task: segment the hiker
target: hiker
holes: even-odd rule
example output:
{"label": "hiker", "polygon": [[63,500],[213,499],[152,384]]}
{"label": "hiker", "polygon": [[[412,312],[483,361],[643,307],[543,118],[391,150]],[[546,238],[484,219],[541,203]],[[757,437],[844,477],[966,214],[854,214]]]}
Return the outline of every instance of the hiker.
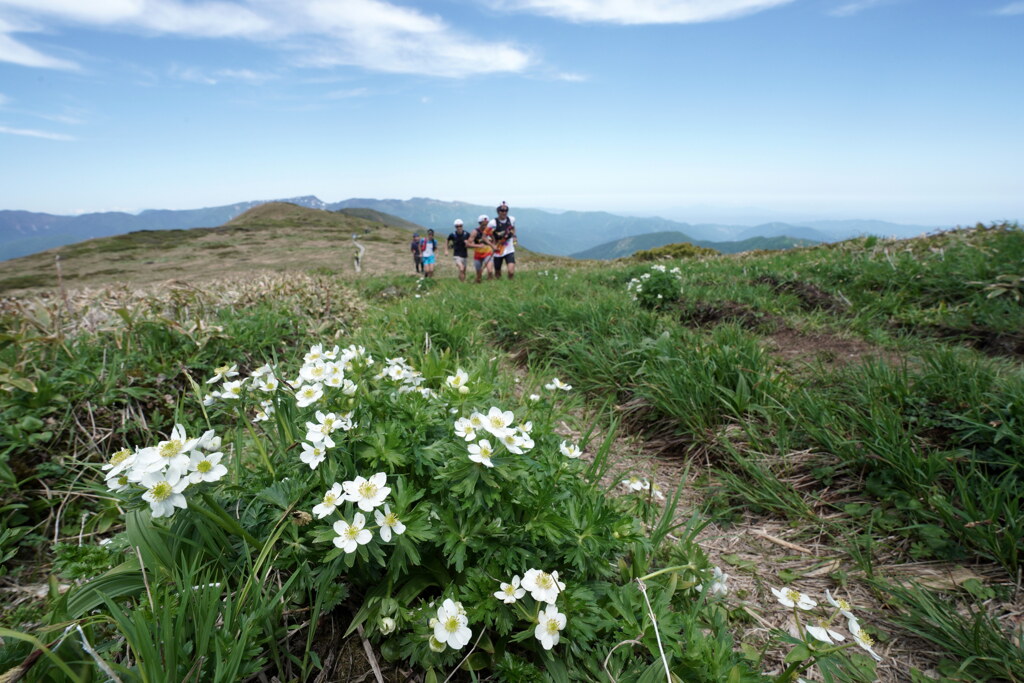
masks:
{"label": "hiker", "polygon": [[463,221],[457,218],[454,222],[454,232],[450,233],[445,244],[445,256],[448,256],[449,245],[452,246],[454,261],[458,274],[459,281],[465,281],[466,273],[466,260],[468,255],[467,244],[469,233],[465,232],[463,228]]}
{"label": "hiker", "polygon": [[419,233],[414,233],[412,239],[411,246],[410,246],[414,261],[415,271],[418,275],[423,272],[423,268],[420,247],[421,241]]}
{"label": "hiker", "polygon": [[420,249],[422,264],[424,271],[424,277],[430,278],[433,277],[437,245],[433,229],[428,229],[426,238],[420,241]]}
{"label": "hiker", "polygon": [[489,216],[481,215],[478,220],[478,225],[470,235],[467,246],[475,250],[474,259],[474,265],[476,273],[476,284],[481,282],[482,273],[486,271],[488,280],[493,277],[493,241],[490,235]]}
{"label": "hiker", "polygon": [[493,260],[494,277],[500,279],[503,265],[507,265],[508,279],[514,279],[515,267],[515,218],[508,214],[509,208],[504,201],[496,208],[497,213],[496,218],[489,222],[495,246],[495,254]]}

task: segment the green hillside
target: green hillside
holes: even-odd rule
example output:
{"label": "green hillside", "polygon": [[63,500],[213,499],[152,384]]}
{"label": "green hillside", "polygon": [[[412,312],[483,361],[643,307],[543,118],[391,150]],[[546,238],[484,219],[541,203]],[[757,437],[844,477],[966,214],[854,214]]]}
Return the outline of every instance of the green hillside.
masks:
{"label": "green hillside", "polygon": [[[979,226],[910,240],[863,238],[803,249],[644,262],[525,261],[516,279],[470,284],[448,277],[420,281],[405,270],[360,274],[311,264],[362,228],[366,245],[403,259],[407,231],[349,216],[312,216],[274,205],[209,234],[183,231],[165,242],[146,232],[67,253],[68,276],[97,256],[117,266],[123,277],[89,289],[51,287],[4,298],[0,311],[0,411],[4,416],[0,468],[0,677],[42,681],[355,680],[655,681],[785,683],[804,681],[1024,681],[1019,580],[1024,561],[1024,232],[1016,225]],[[175,279],[146,279],[164,256],[178,268]],[[279,252],[280,270],[252,266],[264,251]],[[249,250],[214,257],[213,237]]]}

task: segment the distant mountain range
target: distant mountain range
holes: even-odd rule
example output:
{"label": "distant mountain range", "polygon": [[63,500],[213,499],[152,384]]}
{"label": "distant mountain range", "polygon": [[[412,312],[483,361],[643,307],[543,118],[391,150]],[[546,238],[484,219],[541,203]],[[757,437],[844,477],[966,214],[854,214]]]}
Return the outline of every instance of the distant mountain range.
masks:
{"label": "distant mountain range", "polygon": [[[520,242],[527,248],[536,252],[584,258],[614,258],[618,256],[583,256],[599,246],[602,252],[626,255],[630,242],[613,248],[606,245],[642,235],[674,233],[673,241],[685,241],[727,252],[757,248],[776,248],[753,243],[743,247],[750,238],[787,238],[812,242],[832,242],[867,233],[882,236],[909,237],[933,230],[933,226],[902,225],[871,220],[855,221],[815,221],[802,224],[770,223],[753,227],[710,224],[691,224],[654,217],[621,216],[605,212],[566,211],[561,213],[513,206],[510,214],[516,217]],[[220,226],[253,207],[272,201],[283,201],[310,208],[332,211],[357,208],[372,210],[395,216],[445,235],[451,231],[454,219],[461,218],[469,229],[475,225],[480,214],[494,215],[495,207],[422,198],[406,200],[355,198],[328,204],[313,195],[279,200],[259,200],[191,210],[148,210],[137,214],[110,212],[66,216],[0,209],[0,261],[88,239],[142,230],[182,229]],[[642,240],[653,245],[660,238]],[[737,243],[727,247],[722,242]]]}
{"label": "distant mountain range", "polygon": [[723,253],[737,253],[754,250],[782,250],[812,245],[821,243],[815,240],[794,238],[786,236],[762,237],[752,237],[738,241],[727,241],[717,242],[705,240],[696,240],[683,233],[676,231],[669,231],[644,234],[605,243],[580,252],[569,254],[572,259],[608,260],[630,256],[638,251],[652,249],[674,243],[688,242],[694,245],[710,248]]}

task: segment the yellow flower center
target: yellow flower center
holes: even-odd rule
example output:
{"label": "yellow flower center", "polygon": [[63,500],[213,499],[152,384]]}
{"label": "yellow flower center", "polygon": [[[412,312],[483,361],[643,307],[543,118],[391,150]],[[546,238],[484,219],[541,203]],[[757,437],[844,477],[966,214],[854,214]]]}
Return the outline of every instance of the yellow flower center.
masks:
{"label": "yellow flower center", "polygon": [[799,602],[800,598],[800,594],[796,591],[792,589],[787,589],[785,594],[787,598],[793,603]]}
{"label": "yellow flower center", "polygon": [[553,579],[549,574],[541,572],[538,576],[536,580],[537,585],[544,589],[549,589],[553,587]]}
{"label": "yellow flower center", "polygon": [[163,443],[159,449],[160,456],[166,458],[171,458],[176,456],[181,452],[183,445],[180,440],[175,439]]}
{"label": "yellow flower center", "polygon": [[505,594],[510,596],[514,596],[515,592],[515,588],[516,587],[511,584],[506,584],[504,591]]}
{"label": "yellow flower center", "polygon": [[112,455],[109,462],[111,465],[115,466],[121,463],[131,455],[131,449],[125,448],[118,451]]}
{"label": "yellow flower center", "polygon": [[868,647],[870,647],[874,644],[874,640],[865,631],[860,631],[856,636],[859,642]]}
{"label": "yellow flower center", "polygon": [[321,429],[322,433],[326,434],[331,432],[334,428],[334,419],[327,417],[324,421]]}
{"label": "yellow flower center", "polygon": [[356,540],[361,530],[362,529],[353,525],[348,527],[346,534],[347,538],[351,540]]}
{"label": "yellow flower center", "polygon": [[456,632],[459,628],[460,624],[457,616],[453,615],[448,617],[444,623],[444,627],[448,632],[452,633]]}
{"label": "yellow flower center", "polygon": [[396,514],[393,512],[386,515],[384,519],[384,525],[390,527],[395,526],[399,521]]}
{"label": "yellow flower center", "polygon": [[850,604],[844,599],[837,599],[837,603],[840,609],[846,611],[850,611],[852,608]]}
{"label": "yellow flower center", "polygon": [[152,497],[157,501],[162,501],[169,497],[173,492],[172,487],[167,481],[157,483],[150,491]]}
{"label": "yellow flower center", "polygon": [[546,629],[548,633],[552,635],[558,633],[559,629],[558,622],[553,619],[548,619]]}
{"label": "yellow flower center", "polygon": [[225,365],[218,367],[214,370],[215,375],[226,375],[229,370],[230,370],[230,366]]}
{"label": "yellow flower center", "polygon": [[368,481],[360,485],[359,490],[360,495],[365,498],[373,498],[377,494],[378,488],[376,485]]}
{"label": "yellow flower center", "polygon": [[323,501],[324,504],[330,505],[334,505],[337,499],[335,493],[329,492],[325,494]]}
{"label": "yellow flower center", "polygon": [[201,460],[196,467],[197,472],[206,473],[211,471],[213,466],[209,460]]}

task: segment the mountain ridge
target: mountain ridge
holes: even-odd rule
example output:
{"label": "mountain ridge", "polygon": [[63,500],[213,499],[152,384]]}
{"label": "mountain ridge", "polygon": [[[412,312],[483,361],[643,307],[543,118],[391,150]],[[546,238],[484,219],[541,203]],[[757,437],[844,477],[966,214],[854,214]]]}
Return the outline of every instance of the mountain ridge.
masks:
{"label": "mountain ridge", "polygon": [[[181,210],[149,209],[136,214],[124,212],[98,212],[71,216],[16,210],[0,210],[0,260],[5,260],[92,238],[116,235],[141,230],[183,229],[223,225],[251,208],[272,202],[284,202],[319,210],[366,209],[394,216],[444,235],[451,231],[453,221],[460,217],[468,227],[475,225],[478,214],[494,215],[494,206],[417,197],[408,200],[355,198],[329,203],[311,194],[278,200],[253,200],[220,206]],[[579,253],[607,243],[651,233],[680,232],[688,237],[685,241],[740,241],[753,237],[787,237],[818,242],[833,242],[864,234],[911,236],[932,230],[924,226],[910,226],[873,220],[819,221],[817,226],[770,222],[759,226],[733,226],[701,223],[693,224],[656,217],[625,216],[602,211],[589,212],[572,210],[558,212],[513,206],[511,212],[517,219],[520,243],[533,251],[563,256]]]}

